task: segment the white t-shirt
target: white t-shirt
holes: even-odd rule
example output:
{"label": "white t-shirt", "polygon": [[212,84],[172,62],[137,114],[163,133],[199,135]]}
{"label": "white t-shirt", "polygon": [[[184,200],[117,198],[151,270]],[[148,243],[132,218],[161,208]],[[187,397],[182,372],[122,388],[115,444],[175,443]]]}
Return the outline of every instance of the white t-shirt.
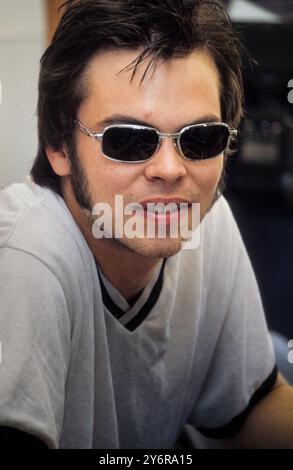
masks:
{"label": "white t-shirt", "polygon": [[196,250],[184,250],[165,261],[133,307],[125,305],[106,279],[100,284],[103,274],[99,273],[93,256],[82,234],[62,198],[47,188],[42,188],[27,178],[24,183],[12,185],[0,192],[0,341],[2,345],[2,362],[0,366],[0,426],[9,426],[32,434],[44,441],[52,448],[172,448],[187,421],[215,437],[227,436],[238,427],[247,407],[269,391],[275,380],[275,359],[254,274],[240,235],[226,200],[222,196],[206,216],[201,226],[201,244]]}

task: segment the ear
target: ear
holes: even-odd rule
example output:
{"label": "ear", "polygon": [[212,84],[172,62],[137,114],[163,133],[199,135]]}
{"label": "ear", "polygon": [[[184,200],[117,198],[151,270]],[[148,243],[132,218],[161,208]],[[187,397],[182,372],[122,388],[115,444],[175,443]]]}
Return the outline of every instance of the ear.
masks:
{"label": "ear", "polygon": [[71,172],[70,161],[67,152],[64,148],[57,150],[52,149],[51,147],[47,147],[46,149],[46,153],[49,161],[53,170],[57,175],[62,176],[68,176]]}

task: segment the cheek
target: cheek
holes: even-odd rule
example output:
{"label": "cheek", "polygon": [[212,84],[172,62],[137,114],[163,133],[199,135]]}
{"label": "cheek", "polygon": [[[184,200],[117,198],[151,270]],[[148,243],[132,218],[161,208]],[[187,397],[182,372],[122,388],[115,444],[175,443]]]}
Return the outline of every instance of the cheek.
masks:
{"label": "cheek", "polygon": [[139,177],[139,169],[135,166],[130,166],[120,163],[116,163],[106,159],[102,155],[98,155],[96,159],[88,158],[86,161],[85,169],[91,193],[93,197],[101,197],[106,200],[113,200],[115,195],[124,195]]}
{"label": "cheek", "polygon": [[129,165],[121,163],[114,163],[110,161],[106,162],[103,166],[103,174],[100,179],[101,185],[106,190],[108,194],[118,194],[123,195],[129,192],[135,185],[141,174],[139,167],[135,165]]}
{"label": "cheek", "polygon": [[202,195],[209,195],[215,191],[219,181],[222,172],[223,166],[223,157],[222,157],[204,162],[199,163],[198,167],[194,168],[193,175],[194,173],[194,178],[199,188]]}
{"label": "cheek", "polygon": [[[100,148],[99,143],[91,140],[82,136],[81,140],[77,144],[77,154],[88,181],[92,185],[94,184],[104,191],[105,190],[111,191],[114,186],[118,186],[123,179],[123,170],[121,166],[114,162],[105,158],[102,154]],[[124,172],[126,174],[126,168]]]}

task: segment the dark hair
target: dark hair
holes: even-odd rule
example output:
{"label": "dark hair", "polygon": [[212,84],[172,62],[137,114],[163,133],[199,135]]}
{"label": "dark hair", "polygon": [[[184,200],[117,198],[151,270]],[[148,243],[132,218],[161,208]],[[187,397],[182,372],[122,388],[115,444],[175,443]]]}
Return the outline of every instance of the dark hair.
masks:
{"label": "dark hair", "polygon": [[46,154],[46,146],[58,150],[65,144],[71,149],[73,144],[73,121],[87,92],[84,77],[90,60],[99,50],[116,49],[134,49],[143,48],[143,52],[129,67],[135,73],[138,66],[148,58],[144,75],[148,72],[149,68],[156,65],[158,59],[166,60],[186,56],[194,50],[204,48],[211,56],[218,68],[221,81],[221,104],[223,120],[233,127],[238,126],[243,113],[243,91],[241,65],[241,43],[232,26],[225,8],[216,0],[79,0],[68,1],[63,5],[66,9],[61,19],[51,44],[42,56],[39,83],[38,121],[39,149],[31,171],[34,181],[42,186],[47,186],[60,194],[60,180],[51,167]]}

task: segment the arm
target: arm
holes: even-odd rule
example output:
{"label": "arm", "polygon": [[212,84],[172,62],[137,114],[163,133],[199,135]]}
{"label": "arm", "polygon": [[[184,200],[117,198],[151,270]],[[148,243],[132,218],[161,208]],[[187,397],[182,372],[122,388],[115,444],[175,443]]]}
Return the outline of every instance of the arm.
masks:
{"label": "arm", "polygon": [[250,411],[241,429],[234,438],[225,439],[224,444],[225,448],[262,448],[273,449],[280,448],[293,449],[293,387],[289,386],[280,373],[275,385],[271,391],[258,403]]}
{"label": "arm", "polygon": [[[8,248],[0,248],[0,303],[1,307],[0,322],[0,340],[3,346],[2,361],[0,365],[0,426],[21,431],[42,440],[50,448],[58,448],[63,416],[65,393],[65,389],[70,339],[69,334],[70,330],[66,300],[61,285],[56,277],[47,266],[36,258],[25,252]],[[13,439],[8,439],[8,443],[13,443]]]}
{"label": "arm", "polygon": [[[227,216],[224,211],[221,219],[222,229],[217,224],[213,231],[218,235],[213,239],[221,247],[213,254],[213,244],[209,248],[209,253],[216,259],[217,269],[214,268],[215,263],[210,263],[208,258],[206,264],[213,267],[213,271],[208,271],[208,279],[212,279],[212,285],[207,284],[206,289],[208,293],[207,302],[213,301],[208,315],[203,318],[207,323],[202,322],[203,333],[198,334],[199,347],[207,361],[205,381],[195,405],[190,420],[199,431],[213,439],[226,439],[227,447],[241,446],[240,430],[244,429],[244,423],[248,423],[248,416],[252,417],[261,404],[266,402],[274,387],[279,386],[277,375],[273,345],[267,327],[261,299],[253,270],[238,229],[232,218]],[[209,347],[213,354],[209,360],[208,351],[205,347],[206,342],[200,340],[207,337],[206,332],[218,334],[214,340],[215,347]],[[221,320],[221,328],[217,328],[214,319]],[[244,446],[253,445],[244,438]],[[251,436],[251,441],[256,442],[255,438]],[[218,297],[213,299],[214,293]]]}

